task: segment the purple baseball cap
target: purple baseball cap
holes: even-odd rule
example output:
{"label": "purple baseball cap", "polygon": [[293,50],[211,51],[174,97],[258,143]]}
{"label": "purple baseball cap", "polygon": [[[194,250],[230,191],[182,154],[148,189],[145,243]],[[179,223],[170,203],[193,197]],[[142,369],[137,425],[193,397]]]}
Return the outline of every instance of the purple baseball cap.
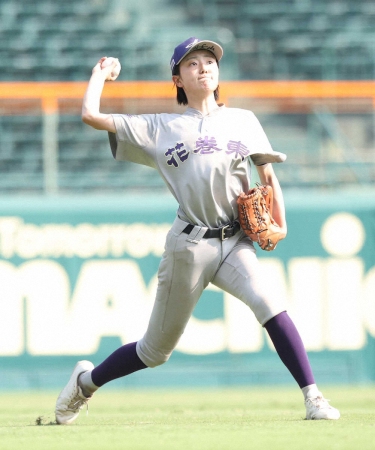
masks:
{"label": "purple baseball cap", "polygon": [[175,49],[172,57],[170,62],[170,66],[173,74],[174,67],[179,64],[184,57],[189,53],[196,50],[207,50],[214,54],[218,62],[222,58],[223,54],[223,50],[221,46],[215,42],[207,40],[201,40],[194,37],[190,37],[190,38],[178,45]]}

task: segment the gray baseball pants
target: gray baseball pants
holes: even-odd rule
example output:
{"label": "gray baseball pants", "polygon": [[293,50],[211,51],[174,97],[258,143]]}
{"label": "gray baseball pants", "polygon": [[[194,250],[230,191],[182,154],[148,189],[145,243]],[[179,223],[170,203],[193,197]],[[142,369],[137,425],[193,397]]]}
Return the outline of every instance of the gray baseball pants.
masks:
{"label": "gray baseball pants", "polygon": [[138,341],[136,350],[139,357],[148,367],[155,367],[162,364],[168,360],[180,338],[204,289],[211,283],[241,300],[250,307],[261,325],[286,309],[284,304],[267,293],[268,282],[263,279],[253,242],[240,230],[235,236],[223,241],[218,238],[203,239],[202,237],[208,228],[196,226],[189,235],[182,232],[188,224],[177,217],[166,238],[165,250],[159,267],[158,278],[159,282],[155,302],[147,330],[143,338]]}

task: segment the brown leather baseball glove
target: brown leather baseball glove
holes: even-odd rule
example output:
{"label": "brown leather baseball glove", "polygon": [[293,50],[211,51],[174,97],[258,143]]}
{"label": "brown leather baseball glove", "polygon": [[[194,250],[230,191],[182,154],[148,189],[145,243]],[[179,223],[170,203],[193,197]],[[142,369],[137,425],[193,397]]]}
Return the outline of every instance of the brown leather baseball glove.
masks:
{"label": "brown leather baseball glove", "polygon": [[249,190],[247,194],[242,191],[237,200],[239,214],[238,219],[243,230],[253,241],[257,242],[262,249],[267,251],[271,251],[275,249],[278,241],[284,238],[285,234],[280,227],[275,221],[272,216],[273,194],[272,186],[258,184],[257,186]]}

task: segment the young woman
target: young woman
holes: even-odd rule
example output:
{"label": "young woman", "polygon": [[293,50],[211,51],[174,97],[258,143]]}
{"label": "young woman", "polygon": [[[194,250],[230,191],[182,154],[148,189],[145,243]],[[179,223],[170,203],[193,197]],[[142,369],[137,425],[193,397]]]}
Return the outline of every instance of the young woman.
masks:
{"label": "young woman", "polygon": [[122,346],[96,367],[89,361],[78,362],[68,383],[59,395],[56,405],[56,419],[59,424],[70,424],[76,419],[82,406],[87,403],[97,389],[112,380],[142,369],[155,367],[166,362],[175,348],[204,289],[211,283],[235,296],[249,306],[259,322],[267,331],[281,359],[297,382],[304,395],[307,419],[338,419],[340,415],[338,410],[330,406],[317,387],[305,349],[297,330],[282,304],[267,292],[267,283],[262,283],[262,276],[253,243],[239,227],[236,200],[241,191],[247,192],[250,186],[250,165],[255,164],[261,183],[272,186],[274,194],[273,210],[275,219],[286,235],[287,227],[282,192],[271,163],[283,162],[286,156],[273,150],[260,124],[251,111],[229,108],[217,103],[219,92],[219,62],[223,54],[222,48],[215,42],[190,38],[175,48],[171,61],[172,78],[177,90],[177,102],[189,106],[183,114],[113,115],[100,113],[100,98],[105,81],[114,81],[118,74],[113,74],[119,65],[118,59],[106,66],[106,58],[100,59],[93,69],[83,103],[82,120],[96,129],[108,131],[112,152],[115,158],[147,165],[158,171],[179,205],[176,218],[166,238],[165,251],[159,268],[157,293],[149,324],[145,334],[139,341]]}

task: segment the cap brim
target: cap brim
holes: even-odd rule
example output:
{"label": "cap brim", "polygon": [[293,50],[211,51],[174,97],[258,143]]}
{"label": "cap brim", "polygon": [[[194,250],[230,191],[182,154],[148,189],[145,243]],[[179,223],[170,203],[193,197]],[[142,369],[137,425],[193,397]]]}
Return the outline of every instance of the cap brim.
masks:
{"label": "cap brim", "polygon": [[284,153],[278,152],[274,152],[270,153],[255,153],[251,155],[250,156],[254,164],[257,166],[264,164],[271,163],[280,163],[284,162],[287,158],[287,157]]}
{"label": "cap brim", "polygon": [[207,40],[203,40],[194,45],[189,51],[185,53],[183,57],[175,64],[180,64],[180,63],[187,55],[193,51],[201,50],[205,50],[209,51],[214,54],[214,55],[218,62],[222,58],[223,54],[223,48],[218,44],[216,42]]}

